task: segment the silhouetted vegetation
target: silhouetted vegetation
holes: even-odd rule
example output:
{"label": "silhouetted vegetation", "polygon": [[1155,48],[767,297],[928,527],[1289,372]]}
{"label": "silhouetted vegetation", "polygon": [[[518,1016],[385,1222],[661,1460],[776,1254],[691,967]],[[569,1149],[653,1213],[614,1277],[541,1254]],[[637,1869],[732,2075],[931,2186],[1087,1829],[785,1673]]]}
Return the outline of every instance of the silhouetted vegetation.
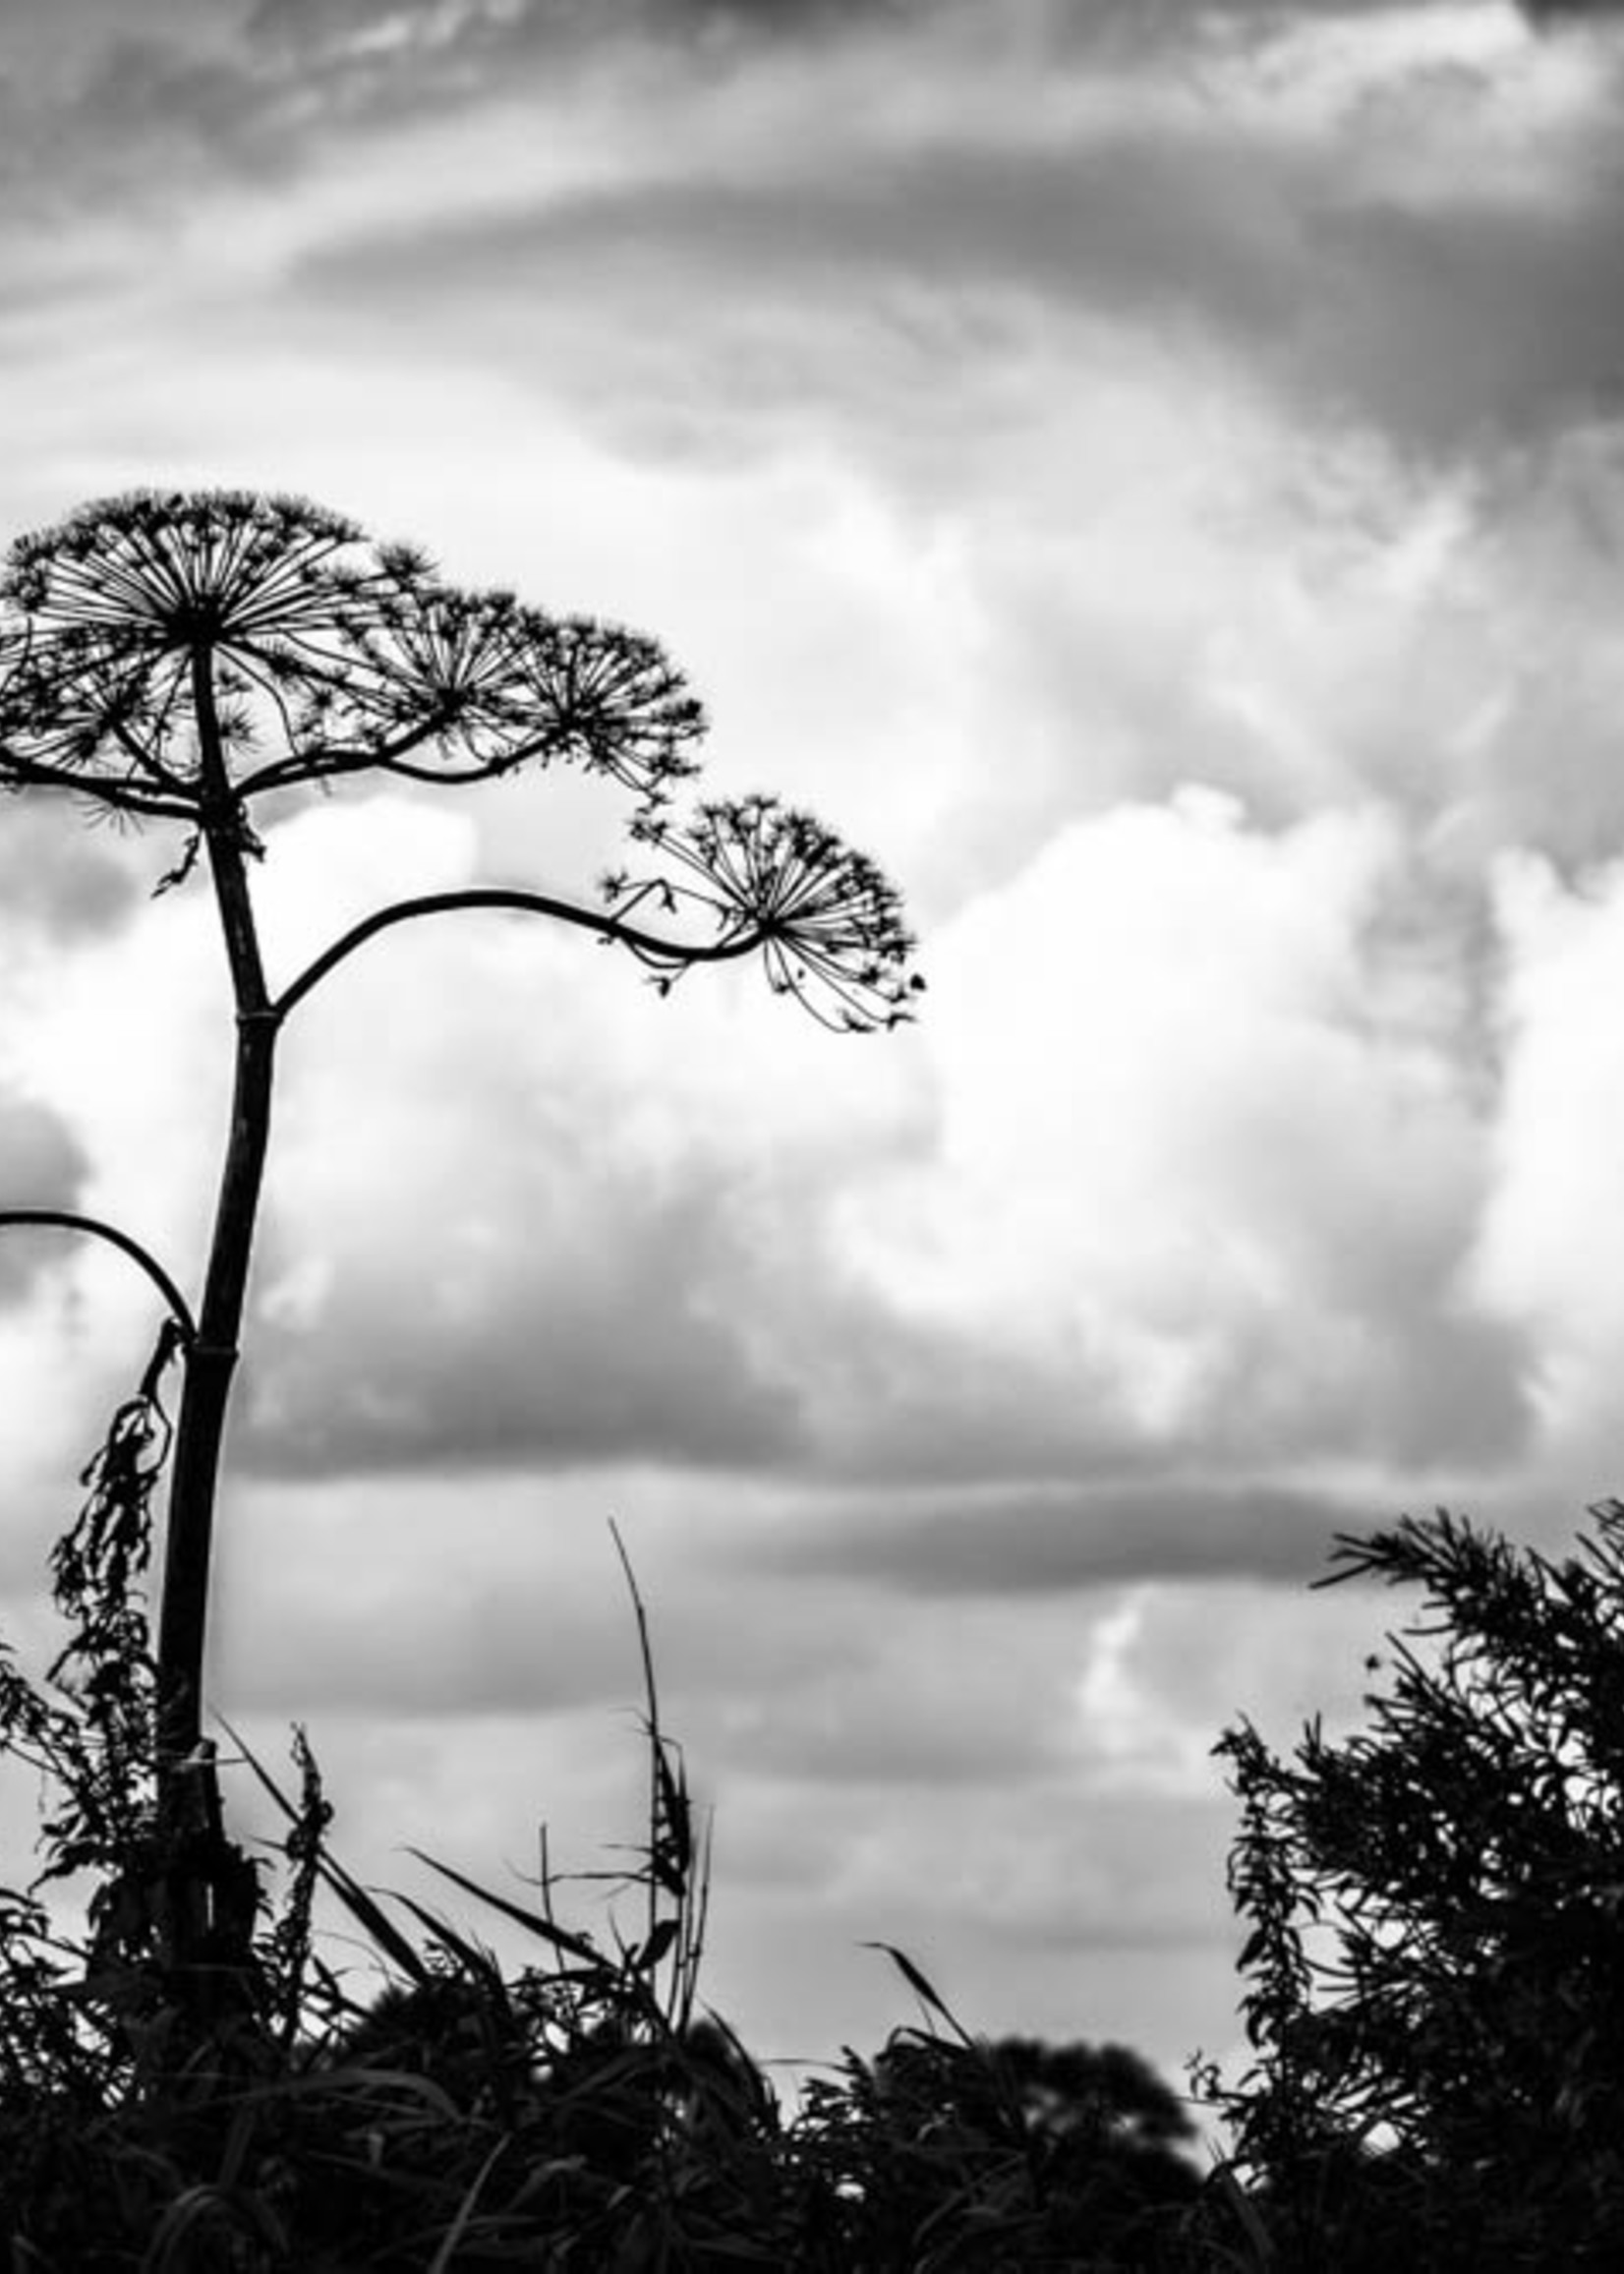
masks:
{"label": "silhouetted vegetation", "polygon": [[[1341,1570],[1422,1587],[1428,1613],[1393,1645],[1367,1728],[1334,1744],[1313,1724],[1283,1761],[1243,1721],[1221,1741],[1243,1813],[1230,1876],[1248,1933],[1242,1956],[1251,2073],[1199,2079],[1228,2133],[1229,2159],[1200,2174],[1184,2104],[1129,2050],[971,2036],[906,1955],[891,1953],[927,2014],[867,2059],[847,2050],[790,2111],[725,2022],[697,2000],[709,1869],[680,1756],[663,1728],[642,1602],[649,1816],[622,1893],[638,1923],[595,1934],[561,1918],[555,1878],[521,1900],[430,1866],[531,1938],[534,1962],[505,1970],[477,1936],[416,1898],[364,1889],[336,1858],[316,1760],[296,1732],[294,1791],[245,1754],[287,1819],[281,1868],[218,1885],[163,1838],[144,1577],[169,1430],[161,1396],[175,1337],[164,1327],[137,1394],[118,1409],[53,1570],[67,1640],[40,1684],[0,1655],[0,1741],[48,1790],[34,1881],[0,1891],[0,2212],[14,2266],[32,2269],[556,2267],[1055,2268],[1464,2268],[1611,2264],[1620,2215],[1620,1695],[1624,1688],[1624,1507],[1604,1506],[1578,1557],[1556,1563],[1442,1515],[1342,1544]],[[388,1986],[368,2000],[322,1948],[312,1910],[323,1884],[363,1931]],[[228,1930],[221,1963],[175,1979],[165,1915],[200,1893]],[[84,1931],[68,1933],[47,1905],[56,1885],[83,1897]]]}
{"label": "silhouetted vegetation", "polygon": [[[14,2274],[359,2274],[359,2270],[794,2268],[830,2274],[975,2269],[1466,2269],[1612,2265],[1624,2224],[1624,1505],[1604,1504],[1578,1555],[1556,1563],[1441,1513],[1341,1542],[1336,1574],[1420,1588],[1426,1611],[1373,1665],[1368,1727],[1335,1743],[1313,1722],[1284,1759],[1244,1719],[1220,1740],[1242,1818],[1230,1864],[1251,2069],[1238,2079],[1194,2065],[1228,2152],[1203,2173],[1187,2105],[1127,2048],[971,2035],[905,1953],[890,1953],[925,2016],[865,2058],[847,2048],[790,2109],[725,2020],[699,2003],[710,1869],[681,1756],[663,1725],[644,1605],[627,1564],[643,1668],[649,1809],[607,1929],[569,1923],[551,1871],[520,1900],[421,1858],[533,1952],[515,1968],[428,1902],[364,1888],[339,1861],[317,1757],[296,1729],[291,1787],[232,1739],[287,1824],[274,1871],[229,1837],[199,1690],[213,1505],[264,1160],[276,1038],[296,1006],[372,937],[413,918],[482,906],[553,916],[632,954],[664,990],[694,963],[760,952],[771,982],[840,1029],[896,1023],[916,990],[893,888],[818,824],[760,797],[705,807],[679,830],[664,811],[703,722],[651,641],[439,584],[424,560],[299,501],[209,493],[105,501],[13,550],[0,621],[0,784],[68,792],[188,833],[158,890],[181,888],[205,857],[234,989],[236,1092],[209,1258],[198,1308],[130,1232],[64,1207],[5,1206],[0,1221],[73,1229],[112,1244],[144,1270],[164,1305],[149,1362],[84,1474],[85,1502],[52,1558],[63,1648],[36,1680],[0,1641],[0,1753],[35,1774],[43,1796],[35,1872],[0,1884],[0,2226]],[[352,927],[277,992],[262,970],[249,884],[255,796],[366,772],[455,784],[553,762],[576,763],[633,791],[632,843],[669,867],[605,878],[598,908],[499,886],[396,903]],[[362,1932],[385,1986],[365,1998],[317,1928],[321,1889]],[[167,1550],[154,1643],[145,1592],[163,1485]]]}
{"label": "silhouetted vegetation", "polygon": [[1388,1677],[1367,1699],[1370,1725],[1336,1744],[1310,1723],[1289,1760],[1275,1755],[1244,1720],[1221,1742],[1243,1817],[1231,1863],[1231,1890],[1247,1921],[1245,2016],[1257,2065],[1238,2087],[1214,2090],[1232,2132],[1234,2163],[1285,2262],[1330,2268],[1613,2265],[1624,2213],[1624,1505],[1601,1504],[1577,1555],[1554,1561],[1442,1512],[1340,1543],[1334,1579],[1370,1577],[1422,1590],[1426,1608],[1368,1670]]}
{"label": "silhouetted vegetation", "polygon": [[[704,713],[655,641],[592,617],[553,617],[502,592],[455,589],[412,547],[373,544],[345,518],[299,498],[208,491],[104,498],[13,545],[0,585],[0,788],[70,796],[122,822],[180,825],[183,848],[155,890],[185,888],[203,861],[212,890],[232,994],[234,1092],[202,1293],[195,1312],[161,1262],[126,1229],[59,1207],[0,1207],[0,1223],[63,1226],[111,1243],[144,1269],[168,1306],[163,1364],[180,1364],[155,1671],[157,1828],[168,1896],[155,1917],[175,1983],[203,2002],[215,1996],[231,1933],[243,1966],[245,1860],[226,1838],[201,1701],[214,1514],[269,1139],[277,1049],[285,1024],[314,990],[374,938],[406,922],[485,908],[543,915],[629,953],[665,993],[693,965],[759,955],[771,984],[840,1031],[900,1022],[921,981],[904,973],[911,945],[890,881],[816,820],[762,796],[703,804],[681,825],[667,812],[675,786],[694,775]],[[651,869],[604,877],[596,907],[516,887],[474,888],[397,902],[354,924],[278,990],[262,959],[250,871],[267,851],[254,822],[257,801],[364,775],[455,787],[562,763],[605,779],[635,798],[628,835]]]}
{"label": "silhouetted vegetation", "polygon": [[[166,1962],[163,1908],[197,1884],[163,1846],[152,1700],[157,1678],[142,1600],[151,1491],[167,1445],[159,1347],[140,1394],[116,1416],[80,1519],[58,1552],[54,1593],[70,1638],[41,1686],[4,1660],[0,1740],[53,1787],[34,1884],[0,1895],[0,2217],[14,2266],[37,2270],[243,2269],[249,2274],[528,2265],[564,2268],[1145,2266],[1177,2262],[1199,2183],[1180,2149],[1190,2129],[1175,2095],[1127,2050],[972,2039],[906,1957],[897,1963],[942,2026],[899,2029],[871,2061],[850,2053],[789,2112],[725,2020],[697,2003],[709,1865],[680,1756],[663,1729],[642,1603],[632,1591],[645,1663],[649,1816],[621,1894],[639,1914],[636,1934],[565,1924],[552,1876],[523,1902],[422,1860],[531,1939],[535,1961],[505,1971],[479,1938],[411,1895],[381,1896],[353,1880],[329,1844],[329,1808],[310,1746],[295,1733],[296,1794],[245,1753],[288,1822],[276,1884],[253,1872],[233,1894],[247,1906],[205,2000]],[[312,1910],[324,1884],[365,1936],[387,1984],[368,2001],[322,1952]],[[54,1926],[43,1895],[58,1880],[86,1896],[83,1935]]]}

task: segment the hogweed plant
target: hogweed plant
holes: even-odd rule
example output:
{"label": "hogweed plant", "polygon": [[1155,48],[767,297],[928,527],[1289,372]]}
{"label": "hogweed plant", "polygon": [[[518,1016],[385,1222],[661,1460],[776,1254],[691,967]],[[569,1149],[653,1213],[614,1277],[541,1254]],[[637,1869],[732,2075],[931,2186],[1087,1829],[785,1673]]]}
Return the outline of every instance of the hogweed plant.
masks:
{"label": "hogweed plant", "polygon": [[[487,909],[549,917],[625,951],[665,992],[696,965],[760,957],[771,984],[840,1030],[868,1031],[905,1020],[918,988],[896,891],[879,869],[813,819],[763,796],[702,804],[691,819],[671,812],[673,792],[696,773],[702,709],[655,641],[609,622],[549,614],[501,591],[463,591],[441,580],[420,551],[371,542],[351,521],[299,498],[211,491],[133,494],[87,504],[57,526],[15,543],[0,587],[0,785],[18,793],[57,793],[123,822],[173,824],[181,843],[157,892],[208,879],[234,1003],[233,1095],[206,1261],[195,1308],[152,1253],[127,1229],[68,1208],[6,1205],[0,1224],[56,1225],[114,1245],[144,1269],[165,1301],[165,1327],[136,1419],[103,1458],[136,1461],[171,1425],[156,1396],[163,1371],[177,1367],[153,1682],[153,1837],[168,1871],[149,1925],[177,1982],[247,1959],[239,1856],[219,1830],[219,1791],[202,1695],[215,1507],[270,1130],[277,1050],[287,1020],[339,966],[379,934],[419,918]],[[580,902],[507,884],[427,895],[388,904],[351,926],[292,977],[274,980],[262,958],[252,877],[268,848],[255,823],[266,799],[363,775],[443,787],[479,783],[558,764],[601,777],[629,796],[633,863]]]}
{"label": "hogweed plant", "polygon": [[[570,1878],[609,1882],[607,1924],[565,1923],[549,1852],[521,1900],[419,1856],[456,1894],[486,1905],[533,1955],[516,1970],[427,1902],[363,1887],[335,1856],[317,1760],[296,1728],[293,1789],[227,1733],[287,1823],[276,1879],[228,1837],[202,1692],[215,1501],[240,1349],[282,1028],[318,987],[381,933],[421,918],[487,908],[553,918],[626,953],[664,994],[697,964],[759,957],[769,984],[841,1033],[897,1025],[920,987],[892,885],[820,823],[761,795],[671,811],[704,727],[699,707],[652,640],[440,583],[425,559],[300,500],[217,492],[105,500],[14,547],[0,589],[0,786],[66,795],[118,820],[175,825],[181,841],[156,890],[211,889],[232,991],[234,1086],[210,1242],[195,1301],[128,1228],[58,1204],[0,1206],[0,1224],[66,1229],[111,1246],[144,1272],[162,1308],[146,1368],[83,1475],[84,1506],[54,1553],[53,1594],[69,1639],[36,1685],[0,1642],[0,1752],[32,1768],[53,1794],[31,1886],[0,1885],[0,2237],[14,2274],[328,2274],[462,2268],[972,2268],[1029,2263],[1195,2266],[1180,2114],[1119,2050],[972,2040],[911,1961],[885,1944],[925,2012],[869,2063],[851,2053],[791,2118],[725,2022],[697,2003],[709,1886],[708,1840],[660,1710],[645,1607],[622,1548],[641,1653],[649,1804],[632,1864]],[[604,777],[630,797],[630,859],[580,903],[506,884],[403,899],[357,921],[290,977],[266,971],[256,917],[257,801],[358,774],[456,786],[552,763]],[[386,1976],[381,1996],[360,1999],[314,1920],[323,1890]],[[89,1885],[80,1933],[62,1927],[51,1900]],[[164,1536],[156,1640],[146,1618],[148,1559]]]}
{"label": "hogweed plant", "polygon": [[[708,1839],[695,1818],[680,1756],[662,1728],[643,1603],[626,1564],[642,1647],[651,1792],[638,1863],[599,1878],[639,1899],[640,1932],[563,1925],[546,1844],[534,1901],[516,1901],[424,1856],[419,1859],[527,1935],[538,1957],[507,1976],[484,1944],[409,1895],[384,1899],[353,1879],[330,1849],[328,1804],[304,1731],[295,1730],[296,1796],[231,1736],[288,1821],[277,1901],[245,1856],[213,1926],[225,1962],[197,1968],[185,2002],[153,1954],[153,1923],[188,1881],[164,1838],[155,1803],[153,1661],[141,1590],[169,1428],[161,1400],[167,1328],[136,1395],[121,1406],[85,1479],[88,1496],[55,1556],[54,1597],[71,1632],[40,1689],[0,1650],[0,1744],[37,1770],[62,1799],[43,1829],[44,1867],[29,1890],[0,1889],[0,2226],[11,2266],[37,2274],[97,2274],[114,2268],[243,2269],[255,2274],[461,2266],[711,2264],[719,2257],[790,2264],[798,2222],[794,2167],[776,2098],[725,2024],[694,2010],[708,1897]],[[362,1935],[387,1986],[365,2005],[324,1958],[314,1930],[315,1896],[323,1885]],[[54,1927],[42,1891],[88,1872],[93,1886],[82,1941]]]}

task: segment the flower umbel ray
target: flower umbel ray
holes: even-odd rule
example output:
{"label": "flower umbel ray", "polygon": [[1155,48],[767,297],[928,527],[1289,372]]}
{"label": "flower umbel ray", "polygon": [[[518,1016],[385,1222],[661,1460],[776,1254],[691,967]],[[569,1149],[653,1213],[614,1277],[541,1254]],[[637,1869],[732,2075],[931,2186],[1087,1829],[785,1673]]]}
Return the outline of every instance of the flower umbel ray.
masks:
{"label": "flower umbel ray", "polygon": [[[608,875],[600,885],[609,906],[623,916],[652,896],[667,912],[704,908],[718,927],[717,946],[747,939],[760,946],[773,991],[794,996],[821,1023],[835,1030],[862,1032],[894,1027],[912,1018],[910,1000],[925,988],[922,977],[905,969],[915,942],[902,923],[899,893],[874,862],[852,849],[816,818],[764,794],[701,804],[691,819],[678,826],[663,815],[644,815],[632,824],[632,835],[667,855],[689,877]],[[661,973],[656,982],[667,990],[676,973]]]}

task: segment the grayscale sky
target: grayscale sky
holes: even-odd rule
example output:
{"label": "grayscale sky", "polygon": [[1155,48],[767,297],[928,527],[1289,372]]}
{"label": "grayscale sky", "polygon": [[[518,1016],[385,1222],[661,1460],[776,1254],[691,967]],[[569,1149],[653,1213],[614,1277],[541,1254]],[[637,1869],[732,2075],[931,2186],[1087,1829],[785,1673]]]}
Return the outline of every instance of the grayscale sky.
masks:
{"label": "grayscale sky", "polygon": [[[1226,1806],[1208,1748],[1242,1709],[1282,1741],[1311,1710],[1346,1719],[1389,1601],[1305,1593],[1335,1529],[1447,1501],[1551,1545],[1618,1484],[1624,1312],[1624,12],[1613,6],[1161,0],[9,0],[0,42],[0,533],[135,485],[290,488],[434,550],[447,573],[656,632],[709,702],[713,786],[781,790],[879,857],[906,890],[930,985],[922,1023],[894,1038],[836,1040],[744,973],[697,974],[667,1002],[579,935],[487,915],[390,936],[331,982],[290,1035],[219,1564],[213,1701],[262,1742],[309,1722],[356,1869],[427,1894],[406,1842],[512,1887],[548,1819],[555,1855],[586,1865],[637,1830],[636,1643],[607,1526],[619,1520],[651,1606],[669,1720],[718,1818],[711,1995],[763,2056],[870,2048],[912,2008],[866,1937],[903,1946],[976,2029],[1129,2039],[1165,2065],[1235,2043]],[[147,897],[177,848],[19,798],[0,809],[0,1195],[108,1212],[195,1275],[224,1113],[223,985],[200,887]],[[545,777],[467,794],[356,789],[280,818],[259,881],[278,969],[385,898],[483,879],[586,893],[623,816],[611,793]],[[40,1570],[104,1417],[146,1355],[151,1308],[119,1259],[31,1239],[0,1254],[5,1631],[41,1648]]]}

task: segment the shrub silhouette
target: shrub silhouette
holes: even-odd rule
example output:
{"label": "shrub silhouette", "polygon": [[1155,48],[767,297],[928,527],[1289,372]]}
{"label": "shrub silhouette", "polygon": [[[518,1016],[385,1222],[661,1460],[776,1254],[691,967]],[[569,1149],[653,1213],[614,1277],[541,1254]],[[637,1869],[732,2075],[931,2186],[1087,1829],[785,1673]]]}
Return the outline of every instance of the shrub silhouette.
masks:
{"label": "shrub silhouette", "polygon": [[964,2031],[931,1993],[931,2003],[948,2028],[899,2029],[869,2063],[848,2053],[839,2077],[814,2084],[805,2125],[825,2196],[816,2204],[821,2230],[835,2239],[832,2265],[892,2267],[1078,2267],[1105,2270],[1187,2264],[1200,2184],[1195,2168],[1177,2150],[1194,2131],[1179,2100],[1138,2056],[1120,2046],[1049,2045],[1019,2037],[988,2042]]}
{"label": "shrub silhouette", "polygon": [[1613,2265],[1624,2219],[1624,1503],[1602,1503],[1578,1555],[1554,1561],[1443,1512],[1340,1542],[1332,1581],[1361,1576],[1423,1590],[1425,1610],[1369,1668],[1387,1678],[1367,1699],[1371,1726],[1334,1744],[1310,1722],[1290,1759],[1275,1755],[1245,1719],[1220,1741],[1244,1819],[1230,1861],[1231,1891],[1247,1923],[1244,2011],[1256,2065],[1238,2087],[1205,2077],[1234,2134],[1234,2168],[1287,2263],[1335,2268]]}

